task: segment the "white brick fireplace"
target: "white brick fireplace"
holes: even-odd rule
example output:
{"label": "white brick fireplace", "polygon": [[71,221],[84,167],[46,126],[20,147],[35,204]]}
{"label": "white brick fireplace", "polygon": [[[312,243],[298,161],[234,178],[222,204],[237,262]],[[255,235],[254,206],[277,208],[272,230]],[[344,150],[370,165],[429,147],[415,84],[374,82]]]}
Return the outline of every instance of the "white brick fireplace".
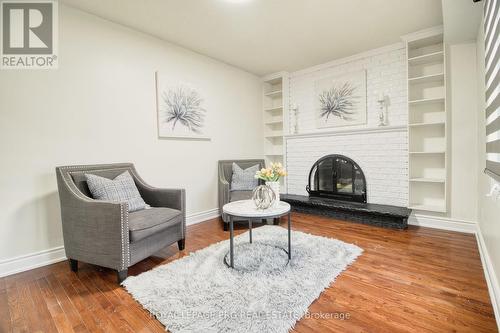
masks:
{"label": "white brick fireplace", "polygon": [[[367,199],[369,203],[385,204],[399,206],[408,206],[408,139],[407,122],[408,116],[407,105],[406,70],[405,47],[401,43],[340,60],[290,74],[289,95],[290,104],[298,108],[298,134],[285,135],[286,153],[286,164],[289,174],[287,178],[287,191],[291,194],[307,195],[305,188],[308,182],[308,174],[313,163],[323,156],[331,154],[341,154],[349,157],[359,164],[365,175],[367,183]],[[314,92],[314,82],[320,79],[332,76],[340,75],[365,69],[367,81],[367,125],[317,130],[315,125]],[[377,96],[381,93],[388,95],[390,102],[388,109],[389,126],[378,127],[378,110]]]}

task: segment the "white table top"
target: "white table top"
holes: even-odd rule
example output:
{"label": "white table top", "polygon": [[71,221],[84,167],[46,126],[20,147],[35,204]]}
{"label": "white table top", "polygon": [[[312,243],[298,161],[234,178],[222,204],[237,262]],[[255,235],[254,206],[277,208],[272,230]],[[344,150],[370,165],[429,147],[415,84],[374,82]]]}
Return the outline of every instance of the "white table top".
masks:
{"label": "white table top", "polygon": [[257,208],[252,200],[241,200],[228,203],[223,206],[223,212],[230,215],[239,217],[260,218],[264,218],[282,215],[287,214],[290,210],[290,204],[281,201],[277,203],[275,207],[271,207],[262,211]]}

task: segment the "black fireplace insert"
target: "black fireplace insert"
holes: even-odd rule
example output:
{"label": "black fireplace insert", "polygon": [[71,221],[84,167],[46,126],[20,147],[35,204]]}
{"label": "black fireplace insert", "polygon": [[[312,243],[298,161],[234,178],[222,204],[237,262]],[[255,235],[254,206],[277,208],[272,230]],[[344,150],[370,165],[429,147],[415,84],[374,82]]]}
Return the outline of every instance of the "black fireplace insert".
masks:
{"label": "black fireplace insert", "polygon": [[309,174],[309,182],[306,189],[310,196],[317,197],[325,197],[341,200],[367,203],[366,186],[366,180],[362,170],[356,162],[349,158],[343,155],[331,154],[323,157],[313,164]]}

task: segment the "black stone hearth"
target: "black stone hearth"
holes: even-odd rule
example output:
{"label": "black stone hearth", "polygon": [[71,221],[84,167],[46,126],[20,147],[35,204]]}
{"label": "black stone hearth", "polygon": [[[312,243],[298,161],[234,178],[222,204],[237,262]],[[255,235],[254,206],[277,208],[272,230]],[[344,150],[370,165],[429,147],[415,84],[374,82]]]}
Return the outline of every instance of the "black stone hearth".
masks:
{"label": "black stone hearth", "polygon": [[281,194],[280,199],[290,204],[293,211],[321,215],[344,220],[388,228],[403,229],[407,229],[407,223],[411,210],[405,207],[364,203],[356,202],[351,202],[321,197],[312,197],[299,195]]}

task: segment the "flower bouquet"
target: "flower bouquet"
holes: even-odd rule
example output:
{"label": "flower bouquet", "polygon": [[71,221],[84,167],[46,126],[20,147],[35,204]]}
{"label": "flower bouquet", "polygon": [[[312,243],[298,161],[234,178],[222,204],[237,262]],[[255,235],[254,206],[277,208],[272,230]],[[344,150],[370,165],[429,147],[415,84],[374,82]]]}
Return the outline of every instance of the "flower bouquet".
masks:
{"label": "flower bouquet", "polygon": [[255,178],[264,180],[267,186],[269,186],[274,192],[276,196],[276,201],[274,202],[279,202],[280,198],[280,186],[279,179],[286,176],[287,174],[286,170],[283,167],[281,163],[271,163],[270,167],[266,168],[261,168],[263,169],[256,171]]}

